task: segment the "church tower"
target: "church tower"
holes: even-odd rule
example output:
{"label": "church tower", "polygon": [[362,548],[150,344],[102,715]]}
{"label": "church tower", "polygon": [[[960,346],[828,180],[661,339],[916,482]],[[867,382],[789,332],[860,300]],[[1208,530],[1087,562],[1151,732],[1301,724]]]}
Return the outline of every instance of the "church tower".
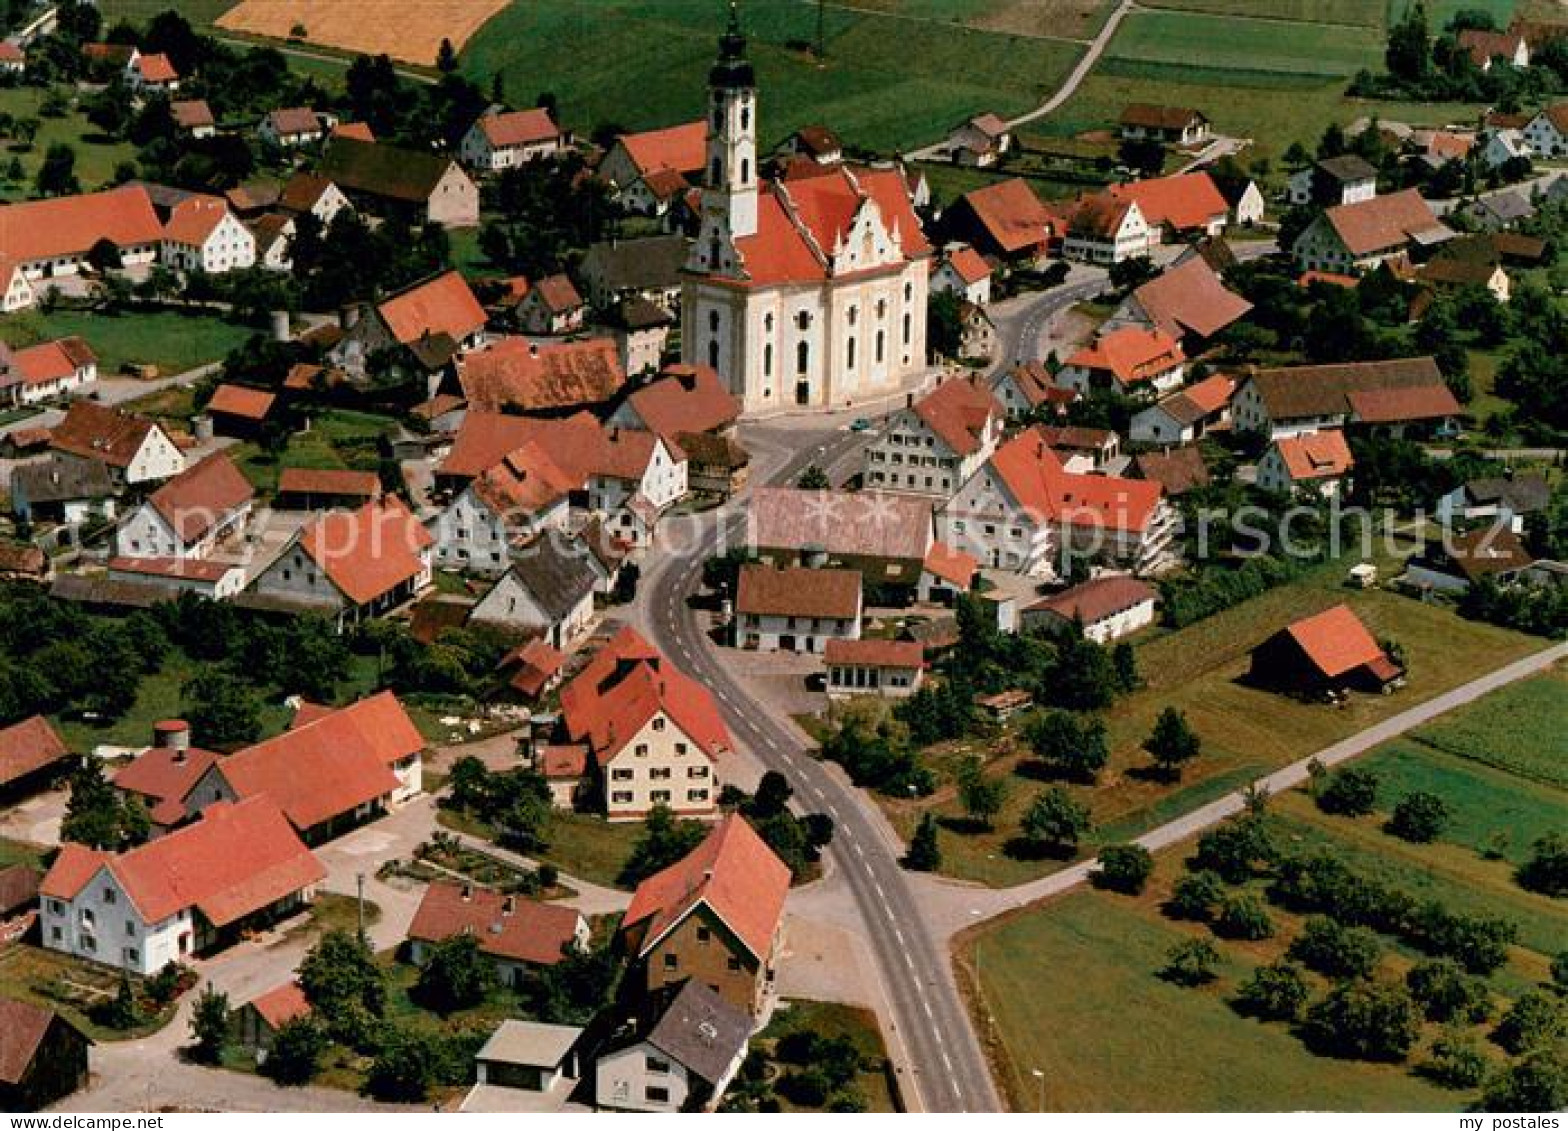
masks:
{"label": "church tower", "polygon": [[756,148],[756,81],[753,67],[746,57],[746,40],[741,31],[736,0],[731,0],[728,27],[719,41],[719,55],[709,74],[709,110],[704,191],[704,212],[722,214],[730,239],[755,235],[758,224],[758,166]]}

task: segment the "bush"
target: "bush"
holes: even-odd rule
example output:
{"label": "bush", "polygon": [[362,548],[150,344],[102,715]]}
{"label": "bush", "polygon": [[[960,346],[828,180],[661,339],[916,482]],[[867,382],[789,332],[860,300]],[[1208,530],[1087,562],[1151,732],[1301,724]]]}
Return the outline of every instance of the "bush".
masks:
{"label": "bush", "polygon": [[1100,852],[1099,867],[1092,877],[1095,885],[1104,889],[1131,895],[1140,894],[1144,889],[1155,865],[1148,850],[1139,845],[1109,845]]}
{"label": "bush", "polygon": [[1517,1055],[1554,1044],[1568,1036],[1568,1007],[1554,995],[1542,990],[1534,989],[1520,995],[1501,1019],[1492,1034],[1492,1039],[1511,1054]]}
{"label": "bush", "polygon": [[1359,816],[1372,812],[1376,808],[1379,782],[1375,772],[1360,768],[1349,767],[1332,774],[1317,793],[1316,802],[1321,811],[1332,815]]}
{"label": "bush", "polygon": [[458,934],[435,944],[421,969],[413,994],[423,1004],[442,1015],[481,1004],[495,984],[494,963],[481,952],[478,939],[469,934]]}
{"label": "bush", "polygon": [[810,1068],[787,1073],[779,1081],[777,1087],[778,1092],[792,1103],[804,1107],[820,1108],[825,1104],[830,1093],[829,1083],[824,1074],[816,1070]]}
{"label": "bush", "polygon": [[1302,933],[1290,945],[1288,955],[1315,971],[1333,979],[1354,979],[1368,977],[1376,967],[1380,954],[1380,945],[1375,933],[1361,927],[1349,927],[1327,917],[1313,917],[1307,921]]}
{"label": "bush", "polygon": [[1399,1061],[1405,1058],[1418,1037],[1420,1029],[1419,1011],[1409,993],[1401,986],[1358,981],[1340,983],[1308,1010],[1303,1036],[1315,1051],[1335,1056],[1372,1061]]}
{"label": "bush", "polygon": [[1487,1019],[1492,1010],[1486,985],[1482,980],[1467,974],[1459,964],[1450,959],[1433,959],[1419,963],[1406,972],[1406,984],[1415,999],[1422,1006],[1427,1019],[1439,1022],[1478,1023]]}
{"label": "bush", "polygon": [[1271,965],[1258,967],[1240,989],[1234,1003],[1239,1012],[1268,1021],[1293,1021],[1298,1018],[1310,995],[1308,983],[1301,968],[1290,962],[1281,962]]}
{"label": "bush", "polygon": [[914,871],[934,872],[941,867],[941,854],[938,839],[938,829],[934,815],[929,812],[923,814],[910,843],[908,851],[901,861],[904,867]]}
{"label": "bush", "polygon": [[1429,1056],[1419,1067],[1420,1072],[1443,1087],[1459,1090],[1477,1087],[1485,1077],[1488,1061],[1472,1039],[1461,1033],[1445,1033],[1433,1042]]}
{"label": "bush", "polygon": [[1390,834],[1414,843],[1431,843],[1440,836],[1447,824],[1449,817],[1448,805],[1439,797],[1430,793],[1418,791],[1407,795],[1398,802],[1385,828]]}
{"label": "bush", "polygon": [[280,1086],[301,1086],[310,1082],[317,1072],[319,1060],[326,1047],[327,1039],[320,1026],[309,1015],[290,1019],[280,1026],[274,1036],[273,1043],[262,1066],[262,1071]]}
{"label": "bush", "polygon": [[1165,964],[1158,973],[1161,978],[1174,984],[1191,987],[1214,981],[1220,956],[1216,948],[1207,939],[1190,939],[1176,944],[1167,952]]}
{"label": "bush", "polygon": [[1214,924],[1214,931],[1223,937],[1246,940],[1258,940],[1270,937],[1274,932],[1274,925],[1266,909],[1256,897],[1246,892],[1226,899],[1221,906]]}
{"label": "bush", "polygon": [[1209,921],[1226,894],[1223,880],[1214,871],[1202,870],[1181,877],[1175,884],[1170,898],[1165,905],[1165,911],[1174,918],[1195,921]]}
{"label": "bush", "polygon": [[1558,833],[1550,833],[1533,842],[1531,858],[1520,866],[1516,874],[1517,882],[1526,889],[1557,898],[1568,897],[1568,837]]}
{"label": "bush", "polygon": [[1488,1080],[1483,1096],[1482,1109],[1491,1112],[1558,1112],[1568,1106],[1568,1054],[1561,1048],[1535,1050]]}
{"label": "bush", "polygon": [[408,1103],[419,1102],[425,1099],[435,1078],[436,1052],[431,1038],[423,1033],[407,1029],[389,1028],[366,1075],[365,1086],[370,1095],[383,1101]]}
{"label": "bush", "polygon": [[1196,852],[1189,864],[1191,869],[1212,871],[1225,881],[1234,884],[1244,883],[1269,864],[1276,855],[1266,819],[1249,815],[1234,819],[1204,833],[1199,838]]}

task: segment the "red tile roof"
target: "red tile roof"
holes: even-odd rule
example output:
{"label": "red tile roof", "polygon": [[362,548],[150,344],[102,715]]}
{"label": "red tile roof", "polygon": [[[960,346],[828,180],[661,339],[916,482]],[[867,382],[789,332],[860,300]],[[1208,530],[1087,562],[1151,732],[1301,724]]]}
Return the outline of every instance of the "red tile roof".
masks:
{"label": "red tile roof", "polygon": [[420,553],[434,542],[427,529],[397,496],[374,499],[353,512],[336,511],[324,513],[298,535],[301,548],[319,565],[335,586],[355,605],[364,605],[420,575],[427,567]]}
{"label": "red tile roof", "polygon": [[1313,616],[1298,621],[1282,630],[1290,636],[1325,677],[1333,678],[1356,668],[1387,660],[1383,650],[1348,605],[1341,604]]}
{"label": "red tile roof", "polygon": [[530,295],[538,298],[549,312],[558,314],[568,312],[584,305],[584,301],[569,277],[563,274],[555,274],[538,279],[531,287]]}
{"label": "red tile roof", "polygon": [[170,105],[170,111],[176,123],[184,129],[193,129],[215,125],[215,119],[208,103],[203,99],[174,101]]}
{"label": "red tile roof", "polygon": [[[21,1085],[31,1070],[50,1027],[58,1016],[51,1010],[24,1001],[0,996],[0,1082],[14,1087]],[[45,1072],[50,1071],[52,1066],[44,1066]]]}
{"label": "red tile roof", "polygon": [[1005,416],[1004,410],[991,391],[977,378],[946,380],[925,396],[916,401],[911,408],[917,417],[957,455],[965,457],[981,450],[988,427]]}
{"label": "red tile roof", "polygon": [[1015,178],[970,191],[960,199],[965,202],[991,238],[1004,252],[1013,253],[1046,243],[1053,226],[1053,216],[1025,180]]}
{"label": "red tile roof", "polygon": [[253,999],[248,1003],[274,1031],[289,1021],[309,1015],[313,1009],[298,982],[289,981]]}
{"label": "red tile roof", "polygon": [[1304,288],[1316,284],[1325,284],[1350,289],[1356,288],[1360,282],[1359,277],[1315,270],[1310,270],[1303,273],[1298,279],[1298,285]]}
{"label": "red tile roof", "polygon": [[381,493],[380,479],[375,472],[332,469],[287,468],[281,471],[278,486],[278,494],[313,494],[373,498]]}
{"label": "red tile roof", "polygon": [[267,119],[274,133],[281,138],[310,134],[316,134],[322,132],[322,123],[316,112],[308,107],[288,107],[274,110],[267,114]]}
{"label": "red tile roof", "polygon": [[582,485],[582,480],[562,470],[537,442],[531,441],[504,457],[496,464],[472,480],[471,487],[476,497],[496,515],[512,517],[533,514],[568,498],[570,492]]}
{"label": "red tile roof", "polygon": [[19,45],[9,40],[0,42],[0,62],[9,63],[25,62],[25,53]]}
{"label": "red tile roof", "polygon": [[208,807],[199,821],[117,856],[68,843],[42,883],[42,895],[71,900],[104,867],[110,871],[146,923],[159,923],[183,909],[196,908],[215,927],[225,926],[316,884],[326,877],[326,870],[299,839],[275,802],[260,796],[235,803],[221,802]]}
{"label": "red tile roof", "polygon": [[617,140],[625,149],[640,174],[645,175],[659,171],[671,171],[696,174],[704,170],[706,163],[707,123],[703,119],[668,128],[623,135]]}
{"label": "red tile roof", "polygon": [[666,368],[657,378],[630,394],[628,403],[647,428],[669,440],[681,432],[710,432],[723,428],[737,420],[742,412],[740,402],[728,389],[716,371],[704,365],[675,365]]}
{"label": "red tile roof", "polygon": [[972,247],[964,246],[954,250],[945,257],[948,263],[963,282],[972,285],[990,276],[992,269],[981,254]]}
{"label": "red tile roof", "polygon": [[1181,391],[1188,400],[1205,413],[1212,414],[1217,412],[1229,403],[1237,387],[1236,378],[1226,374],[1214,374],[1209,377]]}
{"label": "red tile roof", "polygon": [[1226,288],[1219,276],[1201,257],[1195,257],[1170,269],[1135,290],[1133,297],[1157,328],[1176,340],[1187,332],[1202,338],[1211,337],[1248,314],[1253,309],[1250,302]]}
{"label": "red tile roof", "polygon": [[1353,457],[1342,432],[1338,430],[1328,431],[1278,439],[1275,444],[1292,481],[1337,478],[1347,473],[1353,466]]}
{"label": "red tile roof", "polygon": [[605,337],[571,342],[534,343],[522,338],[507,338],[468,355],[460,364],[459,379],[470,408],[485,412],[536,412],[607,403],[623,388],[626,378],[614,340]]}
{"label": "red tile roof", "polygon": [[1093,579],[1046,598],[1030,606],[1027,611],[1049,611],[1069,621],[1077,619],[1088,625],[1159,598],[1159,592],[1152,586],[1131,576],[1113,576]]}
{"label": "red tile roof", "polygon": [[243,565],[195,558],[139,557],[120,556],[109,560],[108,569],[113,573],[130,573],[151,577],[216,583],[232,572],[243,572]]}
{"label": "red tile roof", "polygon": [[218,760],[218,755],[211,751],[194,747],[182,752],[169,747],[154,746],[146,750],[113,776],[113,784],[120,790],[138,795],[144,799],[152,817],[159,824],[172,825],[183,819],[186,812],[184,802],[197,782]]}
{"label": "red tile roof", "polygon": [[601,767],[613,759],[655,714],[662,712],[712,759],[729,747],[729,736],[710,691],[676,668],[630,626],[621,629],[561,692],[561,708],[566,730],[573,741],[587,741]]}
{"label": "red tile roof", "polygon": [[222,384],[217,386],[207,406],[208,411],[257,421],[265,419],[275,401],[275,394],[234,384]]}
{"label": "red tile roof", "polygon": [[1167,130],[1181,130],[1206,123],[1208,119],[1199,111],[1191,108],[1139,103],[1132,103],[1125,107],[1119,119],[1122,125]]}
{"label": "red tile roof", "polygon": [[540,747],[537,752],[537,763],[539,771],[548,781],[572,781],[584,778],[587,774],[589,750],[585,744],[549,745]]}
{"label": "red tile roof", "polygon": [[471,409],[465,415],[452,448],[439,470],[443,475],[471,478],[493,466],[510,453],[535,441],[557,465],[572,475],[585,474],[583,453],[594,450],[600,442],[601,426],[590,413],[581,412],[565,419],[543,419]]}
{"label": "red tile roof", "polygon": [[941,542],[933,541],[922,565],[925,571],[949,583],[967,590],[972,583],[980,564],[975,556],[951,548]]}
{"label": "red tile roof", "polygon": [[1168,452],[1146,452],[1134,456],[1133,469],[1136,477],[1160,484],[1167,495],[1176,496],[1209,484],[1211,480],[1200,446],[1176,447]]}
{"label": "red tile roof", "polygon": [[839,664],[908,669],[925,667],[923,645],[915,642],[878,639],[844,640],[835,638],[827,641],[824,653],[825,663],[829,665]]}
{"label": "red tile roof", "polygon": [[1124,479],[1112,476],[1076,474],[1066,471],[1037,428],[1019,434],[999,449],[990,463],[1020,505],[1035,518],[1081,527],[1139,532],[1145,530],[1159,506],[1163,488],[1156,482]]}
{"label": "red tile roof", "polygon": [[1217,219],[1223,220],[1228,214],[1228,203],[1206,171],[1156,178],[1111,186],[1107,191],[1115,197],[1136,202],[1146,221],[1152,226],[1167,226],[1177,231],[1204,228]]}
{"label": "red tile roof", "polygon": [[41,385],[74,376],[79,368],[97,364],[97,357],[84,339],[72,336],[14,351],[11,356],[11,366],[26,385]]}
{"label": "red tile roof", "polygon": [[566,660],[566,655],[542,639],[534,639],[508,653],[502,660],[499,666],[503,669],[514,668],[514,673],[509,681],[509,686],[530,697],[538,697],[550,679],[560,671]]}
{"label": "red tile roof", "polygon": [[254,488],[223,451],[205,459],[170,479],[150,496],[149,503],[186,545],[195,542],[252,500],[255,493]]}
{"label": "red tile roof", "polygon": [[51,431],[50,444],[56,450],[99,461],[112,467],[125,468],[130,464],[151,432],[158,427],[153,421],[87,400],[76,400],[71,403],[64,419]]}
{"label": "red tile roof", "polygon": [[450,271],[409,288],[379,305],[378,312],[395,339],[405,345],[415,344],[423,338],[446,334],[457,344],[484,328],[487,319],[484,310],[461,274]]}
{"label": "red tile roof", "polygon": [[1324,216],[1351,255],[1367,255],[1402,247],[1419,236],[1441,234],[1445,227],[1432,211],[1429,205],[1416,188],[1327,209]]}
{"label": "red tile roof", "polygon": [[0,785],[5,785],[71,757],[70,752],[47,719],[37,715],[0,730]]}
{"label": "red tile roof", "polygon": [[376,139],[370,124],[363,122],[345,122],[333,127],[330,135],[334,138],[344,138],[373,143]]}
{"label": "red tile roof", "polygon": [[759,962],[766,962],[772,951],[791,880],[790,870],[738,814],[731,814],[689,855],[639,884],[621,924],[622,931],[638,931],[638,954],[644,955],[699,905],[704,905],[729,928]]}
{"label": "red tile roof", "polygon": [[392,765],[425,749],[425,741],[393,693],[383,692],[289,730],[221,760],[218,770],[241,798],[269,796],[301,831],[379,800],[400,787]]}
{"label": "red tile roof", "polygon": [[464,933],[474,936],[483,954],[532,965],[549,966],[560,962],[568,948],[576,943],[582,920],[580,913],[573,908],[477,888],[463,886],[435,881],[427,889],[407,933],[409,939],[433,944]]}
{"label": "red tile roof", "polygon": [[768,616],[801,616],[822,618],[855,619],[860,612],[862,576],[858,570],[838,569],[775,568],[765,565],[748,565],[741,567],[735,606],[738,613]]}
{"label": "red tile roof", "polygon": [[536,108],[485,115],[478,120],[478,126],[489,143],[494,147],[500,148],[538,143],[558,138],[561,133],[548,108]]}
{"label": "red tile roof", "polygon": [[1127,325],[1101,337],[1092,345],[1081,349],[1070,356],[1064,364],[1074,367],[1111,373],[1120,385],[1127,386],[1154,379],[1185,362],[1185,355],[1178,343],[1162,331]]}
{"label": "red tile roof", "polygon": [[1345,395],[1359,423],[1389,423],[1440,419],[1458,415],[1464,410],[1445,384],[1396,388],[1374,388],[1350,391]]}
{"label": "red tile roof", "polygon": [[133,64],[144,82],[153,83],[165,83],[177,81],[180,77],[167,55],[159,53],[140,55]]}
{"label": "red tile roof", "polygon": [[202,247],[223,220],[230,215],[226,199],[193,194],[180,201],[172,210],[164,230],[165,239],[193,247]]}

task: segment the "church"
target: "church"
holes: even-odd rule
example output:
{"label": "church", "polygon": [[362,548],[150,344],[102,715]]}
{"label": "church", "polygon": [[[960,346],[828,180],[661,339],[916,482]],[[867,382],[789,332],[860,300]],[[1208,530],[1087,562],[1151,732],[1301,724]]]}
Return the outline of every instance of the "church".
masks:
{"label": "church", "polygon": [[685,268],[682,303],[682,359],[715,368],[749,413],[798,406],[834,408],[898,391],[926,371],[927,298],[932,250],[923,233],[900,170],[794,161],[773,179],[760,175],[757,150],[758,101],[755,76],[733,2],[729,23],[709,79],[709,111],[700,232]]}

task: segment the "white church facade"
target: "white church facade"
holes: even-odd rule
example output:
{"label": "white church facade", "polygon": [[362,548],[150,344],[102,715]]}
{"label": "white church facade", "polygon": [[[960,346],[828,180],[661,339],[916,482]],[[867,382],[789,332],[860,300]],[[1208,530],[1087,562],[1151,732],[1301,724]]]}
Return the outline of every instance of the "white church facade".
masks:
{"label": "white church facade", "polygon": [[732,5],[730,24],[710,76],[707,156],[701,229],[688,262],[683,290],[683,360],[715,368],[749,413],[799,406],[834,408],[899,391],[926,372],[927,301],[932,254],[899,169],[796,163],[775,179],[762,178],[757,165],[757,84]]}

